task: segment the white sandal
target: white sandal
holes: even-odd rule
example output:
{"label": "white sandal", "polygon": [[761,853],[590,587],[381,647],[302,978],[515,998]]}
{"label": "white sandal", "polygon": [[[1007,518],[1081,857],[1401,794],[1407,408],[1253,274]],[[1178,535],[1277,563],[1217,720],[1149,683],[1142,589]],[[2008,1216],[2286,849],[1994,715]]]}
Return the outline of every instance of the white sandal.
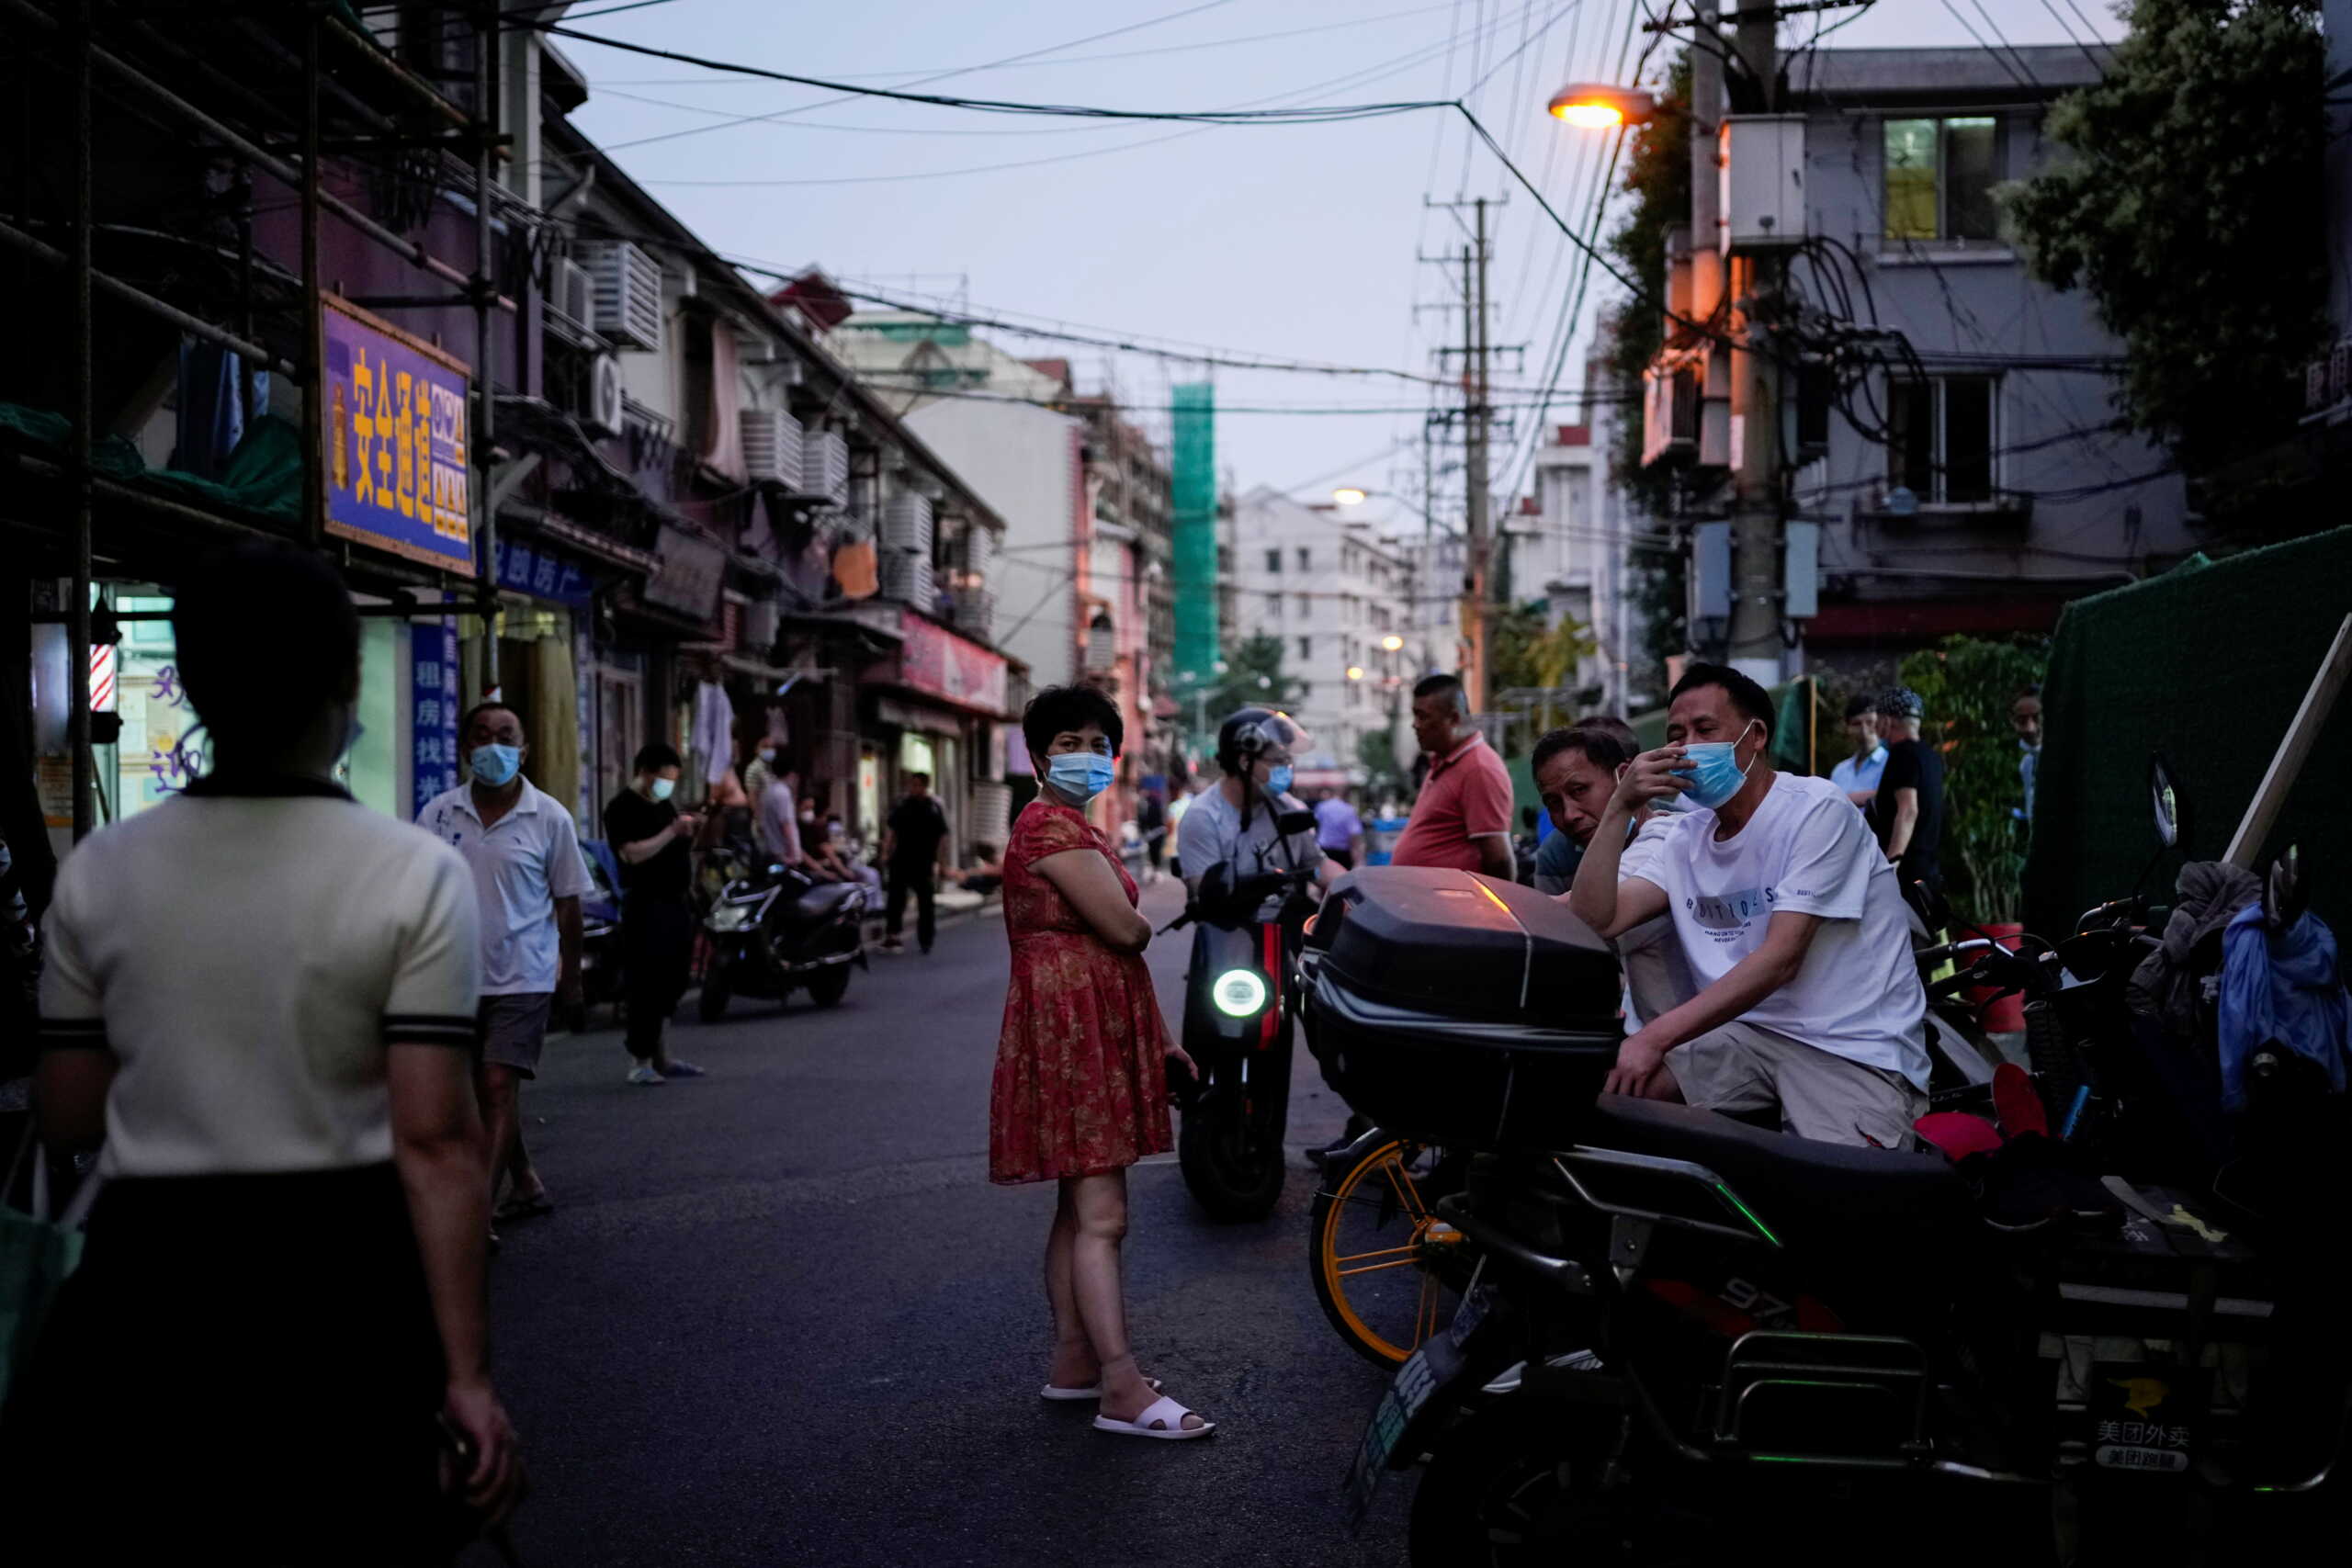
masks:
{"label": "white sandal", "polygon": [[[1041,1396],[1044,1400],[1057,1402],[1071,1402],[1086,1400],[1099,1400],[1102,1393],[1099,1381],[1096,1384],[1084,1387],[1069,1387],[1047,1384],[1041,1391]],[[1147,1382],[1155,1393],[1159,1393],[1165,1385],[1158,1379],[1146,1379]]]}
{"label": "white sandal", "polygon": [[1181,1440],[1207,1437],[1216,1430],[1216,1424],[1204,1420],[1197,1428],[1183,1426],[1184,1417],[1195,1414],[1170,1398],[1162,1396],[1148,1407],[1132,1422],[1121,1421],[1098,1413],[1092,1421],[1095,1427],[1115,1434],[1163,1440]]}

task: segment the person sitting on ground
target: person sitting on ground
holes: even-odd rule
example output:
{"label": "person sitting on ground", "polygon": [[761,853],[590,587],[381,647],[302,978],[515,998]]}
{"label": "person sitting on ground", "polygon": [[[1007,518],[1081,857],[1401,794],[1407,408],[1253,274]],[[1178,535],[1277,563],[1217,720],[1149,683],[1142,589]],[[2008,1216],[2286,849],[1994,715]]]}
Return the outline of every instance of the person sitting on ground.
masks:
{"label": "person sitting on ground", "polygon": [[1856,806],[1867,811],[1872,807],[1887,757],[1886,748],[1880,742],[1876,697],[1865,695],[1850,699],[1846,709],[1844,726],[1852,752],[1834,765],[1829,778]]}
{"label": "person sitting on ground", "polygon": [[[1532,773],[1555,830],[1544,847],[1562,842],[1575,847],[1577,862],[1599,829],[1611,798],[1639,750],[1632,728],[1614,716],[1598,716],[1547,733],[1538,740],[1532,755]],[[1672,922],[1662,916],[1624,931],[1612,942],[1624,974],[1628,1021],[1635,1028],[1689,999],[1697,990],[1673,935]],[[1644,801],[1634,809],[1620,860],[1618,880],[1645,874],[1670,830],[1674,817]],[[1575,870],[1557,887],[1546,887],[1547,875],[1539,856],[1536,887],[1566,902]]]}
{"label": "person sitting on ground", "polygon": [[[1730,1112],[1777,1111],[1783,1130],[1820,1141],[1905,1147],[1926,1104],[1925,994],[1911,954],[1908,917],[1893,868],[1874,844],[1868,826],[1832,782],[1780,773],[1771,766],[1772,704],[1758,682],[1727,666],[1694,663],[1671,691],[1667,746],[1636,758],[1612,794],[1571,888],[1570,908],[1604,937],[1617,939],[1661,915],[1669,919],[1698,994],[1645,1022],[1623,1042],[1605,1089]],[[1639,875],[1617,875],[1636,810],[1650,800],[1682,810]]]}

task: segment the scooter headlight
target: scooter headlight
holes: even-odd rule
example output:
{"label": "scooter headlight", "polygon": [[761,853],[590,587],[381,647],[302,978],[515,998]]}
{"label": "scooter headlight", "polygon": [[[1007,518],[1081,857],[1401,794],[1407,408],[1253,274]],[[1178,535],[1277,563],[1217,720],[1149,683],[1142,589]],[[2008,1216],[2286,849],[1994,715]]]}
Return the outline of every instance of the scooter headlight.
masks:
{"label": "scooter headlight", "polygon": [[712,930],[719,931],[734,931],[742,930],[752,924],[756,915],[756,908],[749,904],[721,904],[712,910],[709,921]]}
{"label": "scooter headlight", "polygon": [[1268,987],[1262,976],[1251,969],[1238,968],[1222,973],[1211,983],[1211,998],[1219,1011],[1237,1019],[1247,1019],[1257,1015],[1264,1009],[1268,998]]}

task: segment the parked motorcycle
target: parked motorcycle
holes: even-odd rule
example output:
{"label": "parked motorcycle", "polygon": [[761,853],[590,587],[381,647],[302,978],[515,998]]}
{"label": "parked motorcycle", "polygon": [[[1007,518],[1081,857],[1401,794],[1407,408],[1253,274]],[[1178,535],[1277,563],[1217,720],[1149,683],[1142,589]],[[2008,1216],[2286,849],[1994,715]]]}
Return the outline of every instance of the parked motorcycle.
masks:
{"label": "parked motorcycle", "polygon": [[[1177,1085],[1182,1111],[1177,1152],[1186,1185],[1204,1211],[1220,1221],[1257,1220],[1272,1212],[1286,1175],[1284,1145],[1295,1021],[1295,963],[1314,903],[1308,890],[1315,874],[1296,866],[1239,875],[1223,863],[1204,875],[1198,895],[1171,926],[1195,925],[1182,1026],[1183,1045],[1203,1074],[1200,1082]],[[1290,835],[1313,828],[1311,812],[1280,812],[1275,822],[1285,847]]]}
{"label": "parked motorcycle", "polygon": [[[1806,1142],[1681,1106],[1595,1095],[1616,1053],[1615,969],[1605,946],[1555,903],[1455,872],[1362,873],[1334,893],[1302,954],[1306,1033],[1333,1088],[1393,1134],[1470,1154],[1461,1190],[1432,1204],[1480,1259],[1445,1331],[1430,1335],[1400,1367],[1368,1423],[1350,1480],[1358,1517],[1386,1472],[1430,1457],[1411,1513],[1414,1563],[1690,1561],[1750,1550],[1765,1518],[1778,1552],[1900,1549],[1914,1557],[1957,1540],[1956,1512],[1990,1532],[1974,1544],[2066,1562],[2181,1561],[2208,1540],[2236,1557],[2260,1554],[2247,1530],[2297,1526],[2288,1510],[2315,1500],[2342,1446],[2347,1378],[2322,1271],[2282,1264],[2340,1255],[2352,1227],[2330,1202],[2302,1204],[2292,1238],[2262,1247],[2211,1223],[2207,1198],[2134,1178],[2122,1218],[2008,1235],[1986,1226],[1977,1193],[1943,1156]],[[2315,1151],[2309,1189],[2330,1191]]]}
{"label": "parked motorcycle", "polygon": [[601,1003],[618,1006],[623,993],[621,945],[619,938],[620,900],[618,891],[618,866],[605,840],[582,840],[581,846],[590,874],[591,889],[582,897],[581,996],[566,1022],[574,1033],[586,1032],[591,1010]]}
{"label": "parked motorcycle", "polygon": [[860,883],[819,883],[797,871],[774,864],[728,879],[712,898],[703,920],[709,953],[700,992],[699,1015],[704,1022],[717,1022],[737,994],[782,1001],[795,989],[805,989],[816,1006],[831,1008],[842,1000],[850,984],[852,965],[868,966],[863,927],[869,905],[868,889]]}

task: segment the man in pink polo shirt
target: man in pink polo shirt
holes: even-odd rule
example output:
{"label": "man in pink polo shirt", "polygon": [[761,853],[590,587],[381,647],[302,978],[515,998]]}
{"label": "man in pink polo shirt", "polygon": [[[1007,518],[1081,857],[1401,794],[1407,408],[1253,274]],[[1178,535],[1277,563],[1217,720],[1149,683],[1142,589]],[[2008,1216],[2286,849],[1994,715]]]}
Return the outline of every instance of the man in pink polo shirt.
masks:
{"label": "man in pink polo shirt", "polygon": [[1412,807],[1407,828],[1394,850],[1394,864],[1452,867],[1511,879],[1516,870],[1510,834],[1514,793],[1506,765],[1472,722],[1467,694],[1456,676],[1437,673],[1421,679],[1414,688],[1412,712],[1415,735],[1430,763],[1427,778]]}

